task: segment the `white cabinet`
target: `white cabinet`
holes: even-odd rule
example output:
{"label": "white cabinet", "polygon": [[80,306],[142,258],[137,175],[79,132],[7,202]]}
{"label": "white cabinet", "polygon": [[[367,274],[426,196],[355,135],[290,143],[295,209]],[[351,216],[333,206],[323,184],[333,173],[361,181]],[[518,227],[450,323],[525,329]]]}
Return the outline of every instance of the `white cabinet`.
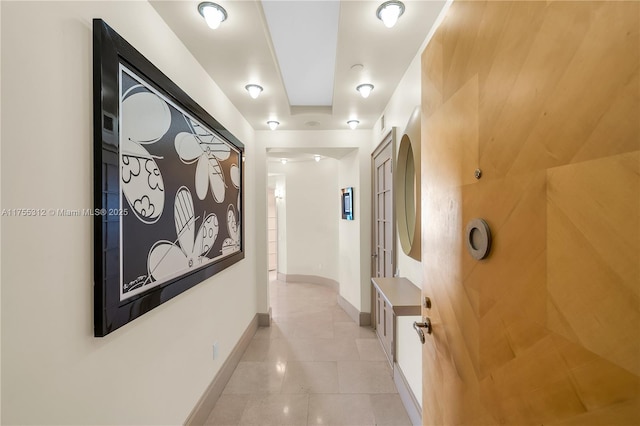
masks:
{"label": "white cabinet", "polygon": [[420,301],[421,297],[421,290],[405,278],[390,277],[388,278],[377,277],[372,279],[372,300],[374,304],[372,311],[374,317],[372,322],[390,364],[393,367],[396,357],[396,316],[421,315]]}

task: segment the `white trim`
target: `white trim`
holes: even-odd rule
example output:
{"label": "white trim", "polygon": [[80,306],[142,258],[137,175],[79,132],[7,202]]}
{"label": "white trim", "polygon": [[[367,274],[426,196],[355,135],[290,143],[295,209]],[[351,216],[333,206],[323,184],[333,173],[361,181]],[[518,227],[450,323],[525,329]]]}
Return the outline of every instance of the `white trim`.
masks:
{"label": "white trim", "polygon": [[421,405],[417,400],[408,383],[398,363],[394,363],[393,374],[394,381],[403,404],[413,425],[416,426],[422,425],[422,420]]}
{"label": "white trim", "polygon": [[371,314],[367,312],[361,312],[349,302],[338,293],[337,298],[338,304],[347,314],[354,322],[360,326],[371,326]]}
{"label": "white trim", "polygon": [[203,425],[206,421],[223,391],[227,383],[231,377],[241,358],[256,332],[258,328],[259,316],[261,314],[256,314],[249,324],[237,343],[226,360],[189,415],[183,424],[188,425]]}
{"label": "white trim", "polygon": [[271,326],[272,314],[272,310],[270,306],[269,309],[267,313],[257,313],[257,319],[259,328],[260,327],[269,327]]}
{"label": "white trim", "polygon": [[329,287],[339,292],[339,283],[335,280],[319,276],[311,275],[289,274],[282,274],[278,273],[278,278],[280,281],[294,283],[305,283],[321,285]]}

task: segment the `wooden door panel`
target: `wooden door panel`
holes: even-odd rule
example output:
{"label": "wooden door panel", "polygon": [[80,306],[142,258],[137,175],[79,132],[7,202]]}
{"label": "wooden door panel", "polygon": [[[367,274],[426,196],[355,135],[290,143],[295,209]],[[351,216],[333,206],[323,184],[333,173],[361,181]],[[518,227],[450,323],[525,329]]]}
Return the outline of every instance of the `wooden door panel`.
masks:
{"label": "wooden door panel", "polygon": [[372,238],[374,258],[372,276],[381,277],[392,276],[394,264],[393,258],[394,240],[393,190],[393,178],[392,174],[393,168],[393,133],[391,133],[372,156],[373,178],[372,192],[373,198],[373,234]]}
{"label": "wooden door panel", "polygon": [[[423,424],[504,424],[640,424],[640,2],[461,2],[455,1],[422,56],[422,201],[423,293],[432,299],[432,308],[422,312],[431,318],[434,329],[423,347]],[[489,258],[477,262],[466,252],[465,223],[478,216],[489,222],[494,238]],[[473,177],[476,168],[483,170],[481,180]]]}
{"label": "wooden door panel", "polygon": [[640,375],[640,330],[634,326],[640,324],[640,314],[637,304],[639,294],[638,277],[640,273],[639,251],[640,185],[637,178],[640,173],[640,156],[638,151],[567,166],[548,171],[548,228],[547,235],[549,259],[547,279],[549,319],[548,324],[550,329],[572,341],[583,344],[588,349],[636,375]]}

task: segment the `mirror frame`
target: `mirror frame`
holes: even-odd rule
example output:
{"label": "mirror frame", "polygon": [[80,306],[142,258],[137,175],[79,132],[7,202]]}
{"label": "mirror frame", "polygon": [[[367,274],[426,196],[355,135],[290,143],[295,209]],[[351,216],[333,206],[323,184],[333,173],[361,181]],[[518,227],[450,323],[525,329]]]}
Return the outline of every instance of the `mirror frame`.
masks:
{"label": "mirror frame", "polygon": [[[416,107],[411,115],[401,139],[397,158],[395,186],[396,198],[396,212],[397,232],[403,252],[408,256],[421,262],[421,152],[420,148],[421,142],[421,112],[420,107]],[[407,209],[412,201],[414,205],[415,217],[415,225],[411,228],[407,219]],[[413,179],[414,185],[413,200],[408,199],[405,183],[408,179]],[[407,176],[407,163],[409,155],[413,156],[414,171],[413,176]]]}

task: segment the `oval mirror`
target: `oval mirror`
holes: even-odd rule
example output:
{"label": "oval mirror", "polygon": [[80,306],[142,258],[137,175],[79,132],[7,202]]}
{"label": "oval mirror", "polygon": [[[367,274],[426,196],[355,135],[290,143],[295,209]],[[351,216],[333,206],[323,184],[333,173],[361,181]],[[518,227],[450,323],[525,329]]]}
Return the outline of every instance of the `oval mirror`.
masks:
{"label": "oval mirror", "polygon": [[397,196],[396,205],[397,229],[399,238],[403,252],[416,260],[421,260],[420,186],[420,145],[421,141],[420,114],[420,109],[416,108],[412,114],[400,142],[396,171],[396,192]]}

